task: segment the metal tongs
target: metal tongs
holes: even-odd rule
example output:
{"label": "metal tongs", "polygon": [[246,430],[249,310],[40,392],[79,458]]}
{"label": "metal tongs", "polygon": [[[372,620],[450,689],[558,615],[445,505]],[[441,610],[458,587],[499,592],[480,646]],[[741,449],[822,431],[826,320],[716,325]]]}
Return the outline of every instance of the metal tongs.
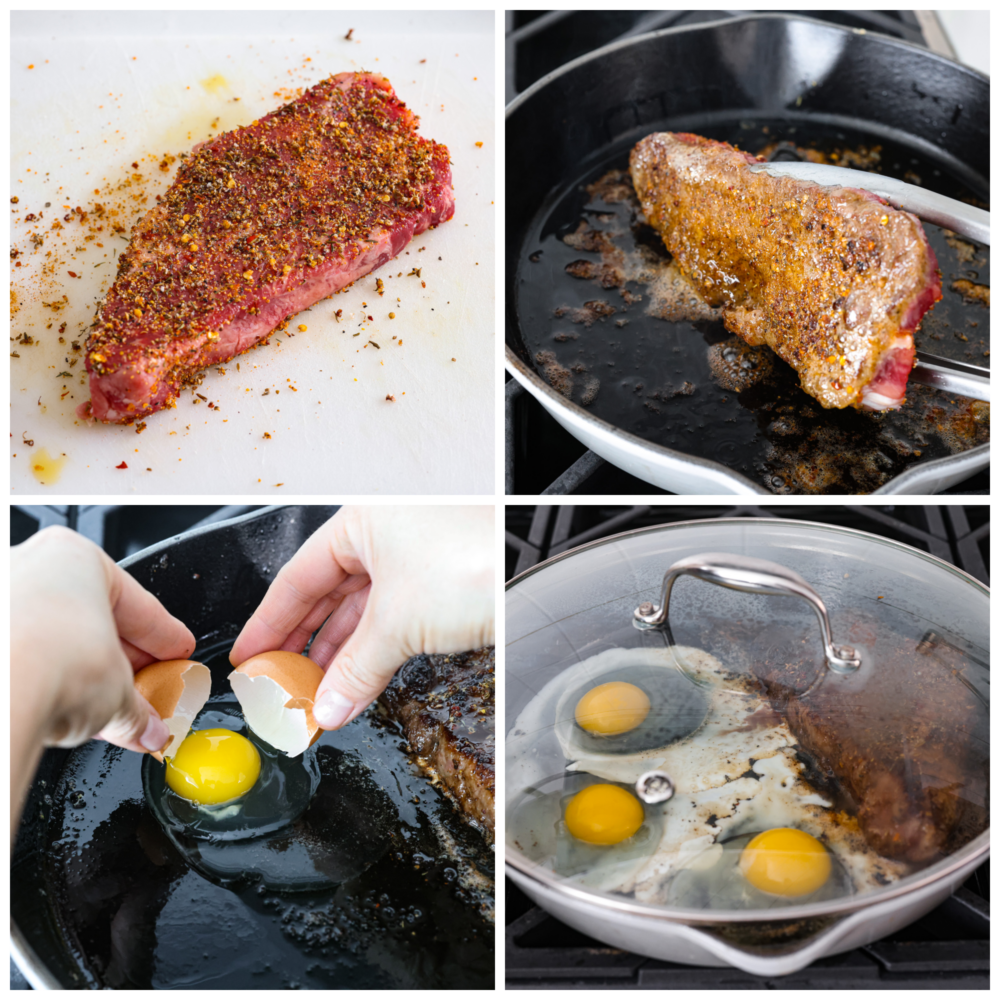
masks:
{"label": "metal tongs", "polygon": [[[959,235],[990,246],[990,214],[986,211],[896,179],[869,172],[809,162],[775,162],[754,164],[749,168],[753,172],[765,172],[774,176],[786,176],[823,185],[861,188],[882,197],[892,206],[912,213],[921,219],[946,228]],[[964,397],[990,401],[990,369],[917,351],[915,363],[909,377],[912,381]]]}

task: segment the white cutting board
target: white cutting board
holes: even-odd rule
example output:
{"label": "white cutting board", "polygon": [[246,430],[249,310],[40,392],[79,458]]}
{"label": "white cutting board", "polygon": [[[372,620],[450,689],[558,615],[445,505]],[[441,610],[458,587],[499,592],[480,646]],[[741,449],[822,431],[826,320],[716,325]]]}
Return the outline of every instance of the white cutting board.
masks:
{"label": "white cutting board", "polygon": [[[11,191],[12,245],[25,251],[10,271],[18,309],[12,317],[12,339],[27,333],[35,344],[11,343],[11,485],[13,494],[492,494],[494,490],[494,160],[494,14],[490,12],[360,14],[263,12],[140,14],[14,13],[12,17]],[[85,423],[75,417],[75,406],[89,398],[81,352],[70,354],[71,340],[84,341],[98,301],[118,270],[112,252],[127,245],[121,238],[74,223],[53,234],[49,226],[71,208],[128,201],[121,193],[106,197],[103,188],[127,179],[136,161],[150,205],[176,175],[176,163],[163,173],[157,164],[164,153],[177,155],[210,135],[246,124],[287,102],[294,88],[309,86],[334,73],[363,69],[382,73],[421,120],[420,133],[449,146],[457,206],[454,220],[418,237],[395,261],[289,322],[290,338],[278,333],[267,346],[224,365],[225,375],[211,369],[199,391],[207,402],[185,391],[176,408],[148,416],[145,429]],[[40,449],[64,463],[36,477]],[[34,253],[29,232],[46,233],[44,245]],[[41,211],[41,222],[24,223],[24,215]],[[42,304],[62,301],[69,300],[58,313]],[[384,280],[385,296],[375,293],[376,275]]]}

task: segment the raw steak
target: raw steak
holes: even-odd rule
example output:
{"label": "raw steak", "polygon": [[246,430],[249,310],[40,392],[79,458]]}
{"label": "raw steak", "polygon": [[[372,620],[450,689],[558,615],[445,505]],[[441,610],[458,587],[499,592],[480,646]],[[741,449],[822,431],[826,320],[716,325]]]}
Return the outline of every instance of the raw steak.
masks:
{"label": "raw steak", "polygon": [[879,410],[901,406],[914,356],[913,333],[925,312],[941,297],[938,263],[918,220],[862,190],[820,185],[748,171],[756,159],[726,144],[687,134],[657,133],[642,140],[631,152],[631,174],[647,220],[662,235],[665,245],[708,303],[722,308],[726,327],[752,345],[768,345],[798,372],[802,388],[827,408],[860,407]]}
{"label": "raw steak", "polygon": [[346,73],[326,79],[293,102],[255,122],[196,147],[161,202],[137,223],[113,284],[98,310],[85,354],[92,399],[77,410],[82,417],[126,424],[173,403],[182,387],[200,382],[204,367],[229,360],[263,340],[285,319],[355,281],[394,257],[419,233],[453,217],[454,206],[448,148],[416,135],[417,117],[397,99],[387,79],[370,73]]}
{"label": "raw steak", "polygon": [[495,750],[495,652],[493,646],[459,654],[415,656],[402,666],[379,701],[389,714],[399,722],[410,747],[424,771],[447,792],[492,844],[494,837]]}

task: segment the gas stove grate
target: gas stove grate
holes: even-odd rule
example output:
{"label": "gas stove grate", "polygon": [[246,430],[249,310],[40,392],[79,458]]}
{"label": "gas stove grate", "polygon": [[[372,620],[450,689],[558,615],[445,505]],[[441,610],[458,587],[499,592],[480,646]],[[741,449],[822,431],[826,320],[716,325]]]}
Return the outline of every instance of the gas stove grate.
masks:
{"label": "gas stove grate", "polygon": [[[867,947],[818,961],[798,974],[769,980],[734,969],[690,966],[658,961],[608,947],[568,927],[533,904],[511,880],[506,880],[506,984],[508,989],[709,989],[723,986],[736,989],[986,989],[989,985],[989,864],[988,860],[943,904],[914,924]],[[506,572],[508,579],[549,558],[596,539],[635,528],[691,520],[727,517],[779,517],[840,525],[899,540],[950,562],[988,584],[990,508],[986,505],[794,506],[723,505],[713,506],[510,505],[506,513]]]}
{"label": "gas stove grate", "polygon": [[775,517],[835,524],[890,537],[922,549],[960,567],[985,584],[989,582],[989,507],[985,505],[887,505],[883,506],[853,505],[723,505],[713,506],[680,504],[671,506],[541,505],[535,507],[509,505],[506,518],[506,572],[509,579],[548,558],[595,539],[629,529],[679,521],[727,517]]}

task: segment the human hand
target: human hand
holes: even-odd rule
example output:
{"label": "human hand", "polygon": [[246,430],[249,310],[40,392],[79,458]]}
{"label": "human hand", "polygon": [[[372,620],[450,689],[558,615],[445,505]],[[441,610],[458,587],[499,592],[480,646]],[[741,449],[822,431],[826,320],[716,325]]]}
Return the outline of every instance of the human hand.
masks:
{"label": "human hand", "polygon": [[493,506],[479,506],[345,507],[306,541],[299,551],[279,572],[258,609],[244,627],[229,656],[234,667],[260,652],[279,650],[302,652],[315,629],[320,629],[310,649],[310,657],[326,671],[312,712],[319,726],[334,730],[352,720],[379,696],[401,664],[417,653],[455,653],[494,642],[494,531]]}
{"label": "human hand", "polygon": [[[43,746],[76,746],[95,735],[133,751],[159,750],[169,737],[165,724],[133,686],[134,672],[155,661],[190,656],[196,643],[190,630],[166,611],[162,604],[91,542],[71,530],[49,527],[11,550],[12,694],[12,705],[31,704],[32,727]],[[12,723],[24,721],[20,713],[14,712]]]}

